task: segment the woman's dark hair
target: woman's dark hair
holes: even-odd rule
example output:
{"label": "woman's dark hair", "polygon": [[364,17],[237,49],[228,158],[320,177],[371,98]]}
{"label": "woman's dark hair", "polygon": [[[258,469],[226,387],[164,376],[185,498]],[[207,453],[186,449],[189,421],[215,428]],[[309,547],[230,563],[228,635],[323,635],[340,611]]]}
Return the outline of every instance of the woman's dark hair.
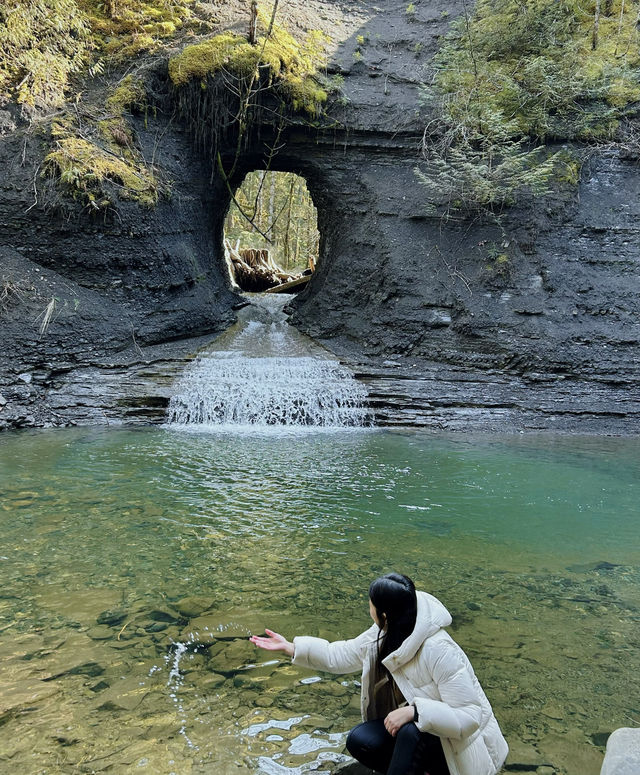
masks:
{"label": "woman's dark hair", "polygon": [[407,576],[393,572],[380,577],[372,582],[369,589],[369,597],[375,608],[381,625],[386,628],[381,643],[379,634],[378,651],[378,658],[380,662],[399,647],[414,629],[417,615],[417,600],[415,586],[412,580]]}

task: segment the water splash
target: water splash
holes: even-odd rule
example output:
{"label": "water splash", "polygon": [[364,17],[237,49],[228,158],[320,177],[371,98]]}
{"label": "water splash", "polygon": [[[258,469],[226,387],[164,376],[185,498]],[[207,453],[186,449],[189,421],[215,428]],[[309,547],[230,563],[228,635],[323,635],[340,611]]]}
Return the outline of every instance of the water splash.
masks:
{"label": "water splash", "polygon": [[176,642],[174,651],[165,655],[165,663],[170,667],[167,685],[170,691],[169,695],[174,705],[181,724],[179,732],[184,738],[188,746],[195,751],[199,750],[198,746],[192,741],[187,733],[187,715],[181,698],[179,693],[184,681],[184,677],[180,669],[180,662],[182,658],[187,652],[189,648],[189,643]]}
{"label": "water splash", "polygon": [[349,371],[318,346],[288,325],[282,308],[287,299],[269,295],[257,298],[243,310],[238,322],[231,330],[217,340],[215,348],[199,357],[184,373],[176,385],[176,393],[170,400],[168,420],[170,427],[251,429],[286,428],[345,428],[371,425],[370,414],[364,406],[366,392]]}

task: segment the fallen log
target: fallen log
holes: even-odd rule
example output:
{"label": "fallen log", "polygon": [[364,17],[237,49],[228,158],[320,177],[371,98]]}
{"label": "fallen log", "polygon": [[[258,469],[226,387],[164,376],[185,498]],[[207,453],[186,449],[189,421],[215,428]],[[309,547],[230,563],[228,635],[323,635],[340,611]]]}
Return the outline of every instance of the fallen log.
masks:
{"label": "fallen log", "polygon": [[[268,249],[254,248],[240,248],[237,242],[234,248],[226,238],[224,244],[227,261],[233,276],[233,279],[242,290],[253,292],[288,292],[288,289],[293,288],[306,284],[308,277],[301,279],[300,275],[285,271],[273,259]],[[310,270],[305,270],[307,274]]]}
{"label": "fallen log", "polygon": [[300,289],[308,283],[310,279],[310,275],[304,275],[291,280],[269,288],[265,290],[265,293],[276,293],[289,292],[295,289]]}

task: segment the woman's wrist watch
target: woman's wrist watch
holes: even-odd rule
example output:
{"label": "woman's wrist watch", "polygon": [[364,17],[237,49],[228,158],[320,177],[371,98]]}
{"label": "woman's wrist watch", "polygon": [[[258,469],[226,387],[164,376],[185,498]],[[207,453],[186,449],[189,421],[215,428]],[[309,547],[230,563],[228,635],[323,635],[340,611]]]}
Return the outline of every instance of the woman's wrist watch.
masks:
{"label": "woman's wrist watch", "polygon": [[419,719],[419,715],[417,706],[415,704],[414,707],[414,713],[413,720],[416,724],[417,723]]}

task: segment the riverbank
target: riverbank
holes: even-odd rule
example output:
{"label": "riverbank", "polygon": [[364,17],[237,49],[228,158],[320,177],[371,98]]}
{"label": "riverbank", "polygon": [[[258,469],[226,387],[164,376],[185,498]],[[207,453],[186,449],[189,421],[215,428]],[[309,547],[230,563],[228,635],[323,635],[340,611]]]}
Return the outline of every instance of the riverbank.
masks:
{"label": "riverbank", "polygon": [[[636,435],[640,426],[640,396],[626,385],[616,386],[599,379],[591,381],[539,374],[520,377],[493,370],[482,371],[455,367],[398,355],[393,360],[382,358],[354,362],[342,356],[341,360],[364,386],[368,394],[367,402],[378,426],[424,428],[436,431],[521,433],[540,432],[571,434]],[[160,424],[166,420],[168,404],[180,376],[199,351],[206,350],[218,336],[203,336],[195,338],[145,347],[131,348],[108,358],[87,360],[86,364],[49,368],[45,364],[15,376],[13,383],[0,385],[0,430],[34,427],[59,427],[71,425]]]}

